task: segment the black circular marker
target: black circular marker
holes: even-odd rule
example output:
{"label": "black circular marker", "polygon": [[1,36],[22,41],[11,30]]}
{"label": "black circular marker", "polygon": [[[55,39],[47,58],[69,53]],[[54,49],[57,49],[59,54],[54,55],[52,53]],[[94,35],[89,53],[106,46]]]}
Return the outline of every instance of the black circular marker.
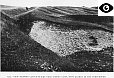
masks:
{"label": "black circular marker", "polygon": [[103,4],[98,8],[103,12],[106,13],[108,13],[113,10],[113,6],[112,5],[108,3],[105,3]]}

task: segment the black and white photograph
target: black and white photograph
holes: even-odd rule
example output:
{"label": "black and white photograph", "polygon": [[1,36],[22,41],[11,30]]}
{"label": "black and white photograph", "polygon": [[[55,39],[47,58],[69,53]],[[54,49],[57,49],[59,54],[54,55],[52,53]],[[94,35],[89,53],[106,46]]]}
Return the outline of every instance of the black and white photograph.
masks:
{"label": "black and white photograph", "polygon": [[[25,5],[26,6],[12,5],[4,5],[6,4],[0,5],[1,20],[0,18],[1,30],[0,28],[1,34],[1,71],[4,72],[113,72],[113,65],[114,67],[113,60],[114,56],[113,47],[114,49],[113,42],[113,16],[98,16],[98,6],[96,5],[92,5],[94,4],[93,2],[91,6],[87,6],[83,4],[81,5],[77,3],[77,5],[68,6],[62,5],[64,6],[49,5],[45,6],[33,5],[29,7]],[[78,2],[78,0],[74,1]]]}

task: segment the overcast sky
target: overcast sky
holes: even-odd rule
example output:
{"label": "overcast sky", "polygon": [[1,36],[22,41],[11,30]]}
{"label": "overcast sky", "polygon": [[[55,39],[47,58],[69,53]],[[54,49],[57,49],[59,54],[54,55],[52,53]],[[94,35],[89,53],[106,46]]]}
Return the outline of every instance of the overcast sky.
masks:
{"label": "overcast sky", "polygon": [[74,7],[83,6],[90,7],[97,6],[97,0],[0,0],[0,5],[4,5],[17,6],[31,7],[32,6],[76,6]]}

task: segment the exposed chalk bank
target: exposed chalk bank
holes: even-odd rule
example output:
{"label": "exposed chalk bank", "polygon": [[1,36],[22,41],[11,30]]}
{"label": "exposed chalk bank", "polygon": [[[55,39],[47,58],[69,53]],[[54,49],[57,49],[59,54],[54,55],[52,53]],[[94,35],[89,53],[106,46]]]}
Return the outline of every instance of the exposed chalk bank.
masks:
{"label": "exposed chalk bank", "polygon": [[[51,50],[56,53],[60,56],[64,56],[72,54],[75,52],[82,51],[80,50],[93,51],[99,51],[103,49],[103,48],[112,47],[113,47],[113,37],[112,33],[106,32],[102,30],[88,30],[90,29],[86,30],[81,29],[75,30],[71,30],[66,28],[66,29],[59,26],[56,26],[56,24],[50,24],[50,25],[43,21],[36,21],[38,22],[34,23],[33,27],[31,28],[31,32],[29,33],[30,37],[45,47]],[[96,45],[90,45],[90,43],[96,44]],[[91,38],[91,36],[95,38],[95,40]],[[97,44],[94,41],[96,40],[97,42]]]}

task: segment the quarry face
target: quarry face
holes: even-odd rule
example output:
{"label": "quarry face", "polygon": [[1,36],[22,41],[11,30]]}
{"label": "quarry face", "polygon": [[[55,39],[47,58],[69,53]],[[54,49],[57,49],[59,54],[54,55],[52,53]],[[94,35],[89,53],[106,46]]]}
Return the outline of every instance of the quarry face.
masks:
{"label": "quarry face", "polygon": [[33,7],[29,8],[25,7],[13,7],[2,5],[1,18],[0,22],[1,24],[1,71],[19,71],[46,72],[57,72],[55,71],[64,72],[112,72],[113,70],[113,56],[114,58],[113,49],[113,35],[114,37],[113,30],[113,17],[98,16],[98,7],[93,7],[89,8],[85,7],[65,7],[67,6],[55,7]]}
{"label": "quarry face", "polygon": [[113,45],[113,38],[111,33],[96,29],[97,30],[92,30],[86,29],[88,30],[81,29],[73,30],[69,28],[64,28],[64,29],[60,26],[62,25],[52,24],[47,24],[47,22],[43,21],[38,21],[34,23],[29,34],[31,38],[45,47],[51,50],[60,56],[64,56],[72,54],[76,52],[83,51],[83,50],[90,51],[99,51],[104,49],[108,47],[112,47]]}

